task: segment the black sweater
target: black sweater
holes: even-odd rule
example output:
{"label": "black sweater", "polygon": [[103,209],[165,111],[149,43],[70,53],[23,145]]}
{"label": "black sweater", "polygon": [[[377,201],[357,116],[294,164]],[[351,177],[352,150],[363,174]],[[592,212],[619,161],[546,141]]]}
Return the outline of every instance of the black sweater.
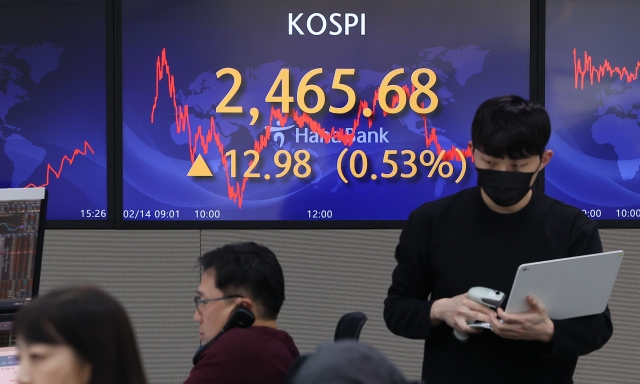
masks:
{"label": "black sweater", "polygon": [[384,316],[388,328],[395,334],[414,339],[425,339],[423,370],[422,375],[427,384],[508,383],[525,383],[564,384],[571,383],[578,356],[587,354],[602,347],[612,335],[612,325],[608,308],[602,314],[563,320],[553,320],[555,329],[552,341],[548,343],[502,339],[489,331],[471,335],[467,343],[462,343],[453,336],[451,328],[445,322],[432,328],[430,324],[430,313],[432,302],[441,298],[449,298],[467,292],[472,286],[482,286],[502,291],[509,295],[518,266],[524,263],[603,252],[596,224],[577,209],[534,191],[531,201],[522,210],[512,214],[499,214],[489,209],[482,199],[479,188],[475,187],[424,205],[412,212],[401,234],[395,255],[398,264],[393,273],[392,280],[385,303]]}

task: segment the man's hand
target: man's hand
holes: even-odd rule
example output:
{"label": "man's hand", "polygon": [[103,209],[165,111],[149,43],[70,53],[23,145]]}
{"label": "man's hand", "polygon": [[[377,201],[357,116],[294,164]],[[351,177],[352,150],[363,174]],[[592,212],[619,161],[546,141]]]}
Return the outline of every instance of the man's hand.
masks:
{"label": "man's hand", "polygon": [[514,314],[509,314],[499,308],[497,313],[493,312],[490,315],[491,330],[497,335],[503,338],[521,340],[536,340],[544,342],[548,342],[552,340],[554,332],[554,325],[550,318],[544,305],[532,296],[527,296],[527,300],[530,306],[530,310],[526,313]]}
{"label": "man's hand", "polygon": [[466,293],[450,298],[445,298],[437,300],[432,304],[431,311],[431,322],[432,326],[436,326],[444,321],[451,327],[463,333],[479,333],[483,330],[479,328],[472,328],[468,326],[467,321],[476,321],[489,322],[491,314],[495,314],[492,310],[485,306],[475,302],[468,298],[468,294]]}

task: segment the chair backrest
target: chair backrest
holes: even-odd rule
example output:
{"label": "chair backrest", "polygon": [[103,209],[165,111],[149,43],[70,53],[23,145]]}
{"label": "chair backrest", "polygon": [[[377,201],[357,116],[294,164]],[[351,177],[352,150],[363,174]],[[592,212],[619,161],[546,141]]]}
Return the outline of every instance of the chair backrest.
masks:
{"label": "chair backrest", "polygon": [[341,339],[351,339],[358,340],[362,329],[364,324],[368,318],[364,313],[360,312],[351,312],[342,316],[337,324],[334,337],[334,341]]}
{"label": "chair backrest", "polygon": [[286,376],[285,374],[284,384],[293,384],[295,379],[296,374],[297,374],[301,367],[308,358],[314,354],[309,352],[308,354],[304,354],[297,357],[292,363],[288,369]]}

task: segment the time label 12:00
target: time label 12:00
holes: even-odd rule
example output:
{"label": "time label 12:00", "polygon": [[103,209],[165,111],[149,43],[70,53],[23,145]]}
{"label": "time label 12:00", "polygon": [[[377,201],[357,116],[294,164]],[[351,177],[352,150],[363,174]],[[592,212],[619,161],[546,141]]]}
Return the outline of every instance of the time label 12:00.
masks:
{"label": "time label 12:00", "polygon": [[331,219],[333,215],[333,214],[332,210],[318,210],[314,209],[312,210],[308,210],[307,212],[309,220],[310,219]]}

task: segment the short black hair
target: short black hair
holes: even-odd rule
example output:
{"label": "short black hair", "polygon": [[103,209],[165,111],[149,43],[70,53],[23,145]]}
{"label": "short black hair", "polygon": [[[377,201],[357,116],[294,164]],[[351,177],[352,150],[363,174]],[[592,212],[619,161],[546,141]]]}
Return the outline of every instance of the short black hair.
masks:
{"label": "short black hair", "polygon": [[520,159],[542,155],[549,140],[551,132],[551,126],[549,116],[542,106],[516,95],[509,95],[492,98],[482,103],[477,110],[472,123],[471,135],[473,147],[492,157],[501,158],[507,156],[511,159]]}
{"label": "short black hair", "polygon": [[264,310],[263,317],[275,321],[285,299],[283,271],[274,253],[268,247],[250,242],[228,244],[202,255],[198,260],[204,273],[211,269],[214,271],[216,285],[225,295],[238,294],[238,291],[244,291]]}
{"label": "short black hair", "polygon": [[15,321],[15,331],[18,339],[23,340],[26,344],[41,343],[53,345],[66,345],[73,349],[80,358],[91,365],[91,378],[88,384],[147,384],[134,333],[126,312],[118,302],[106,292],[95,286],[87,285],[56,289],[37,299],[19,311]]}

